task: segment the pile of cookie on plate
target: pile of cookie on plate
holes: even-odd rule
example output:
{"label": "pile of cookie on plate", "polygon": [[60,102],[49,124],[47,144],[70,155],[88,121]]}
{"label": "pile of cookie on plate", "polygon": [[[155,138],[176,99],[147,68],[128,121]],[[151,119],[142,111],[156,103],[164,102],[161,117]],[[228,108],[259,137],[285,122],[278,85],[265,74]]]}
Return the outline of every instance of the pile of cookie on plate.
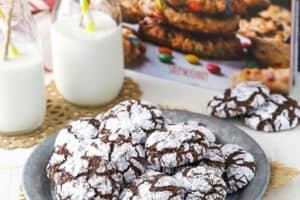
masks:
{"label": "pile of cookie on plate", "polygon": [[270,94],[270,89],[265,85],[259,82],[253,82],[249,81],[247,82],[243,82],[232,88],[227,89],[222,93],[214,97],[208,104],[208,112],[213,116],[221,118],[231,118],[238,117],[242,118],[247,126],[253,129],[266,132],[278,132],[288,130],[297,127],[300,123],[300,104],[295,100],[290,97],[279,94]]}
{"label": "pile of cookie on plate", "polygon": [[170,199],[174,200],[187,199],[207,199],[223,200],[228,195],[244,188],[255,176],[256,165],[253,156],[242,147],[234,144],[216,144],[216,138],[214,132],[201,122],[191,121],[176,123],[168,123],[160,109],[151,103],[144,101],[127,100],[94,118],[85,118],[72,122],[65,128],[59,131],[54,147],[54,151],[47,166],[47,175],[54,187],[56,198],[60,200],[87,199],[118,199],[155,200]]}

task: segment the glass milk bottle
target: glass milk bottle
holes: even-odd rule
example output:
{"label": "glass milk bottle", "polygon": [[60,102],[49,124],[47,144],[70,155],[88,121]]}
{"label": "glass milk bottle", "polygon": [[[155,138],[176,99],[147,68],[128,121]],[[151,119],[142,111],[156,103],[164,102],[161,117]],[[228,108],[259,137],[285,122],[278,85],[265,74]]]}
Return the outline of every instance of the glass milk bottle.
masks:
{"label": "glass milk bottle", "polygon": [[53,15],[53,23],[51,32],[52,46],[52,58],[54,77],[57,88],[64,98],[71,103],[83,106],[95,106],[107,103],[114,99],[118,94],[123,84],[124,72],[124,63],[122,41],[120,11],[114,0],[57,0]]}
{"label": "glass milk bottle", "polygon": [[40,126],[44,118],[46,110],[46,99],[43,69],[43,58],[41,48],[37,38],[32,16],[26,0],[1,0],[0,5],[0,78],[0,134],[6,134],[10,135],[26,133],[32,131]]}

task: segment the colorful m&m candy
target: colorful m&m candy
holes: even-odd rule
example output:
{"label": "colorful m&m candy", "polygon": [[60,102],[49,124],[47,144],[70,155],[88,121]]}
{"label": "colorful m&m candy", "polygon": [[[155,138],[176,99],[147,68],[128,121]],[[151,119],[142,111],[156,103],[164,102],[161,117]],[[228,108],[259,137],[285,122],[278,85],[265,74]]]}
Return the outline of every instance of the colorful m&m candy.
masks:
{"label": "colorful m&m candy", "polygon": [[167,64],[172,63],[172,59],[173,59],[172,55],[165,53],[161,53],[159,56],[160,61],[164,63],[169,63]]}
{"label": "colorful m&m candy", "polygon": [[200,59],[195,55],[191,54],[189,54],[185,56],[185,58],[189,63],[194,64],[199,64]]}
{"label": "colorful m&m candy", "polygon": [[201,7],[199,3],[192,1],[188,3],[187,6],[191,11],[195,12],[199,12],[201,9]]}
{"label": "colorful m&m candy", "polygon": [[170,48],[164,47],[160,47],[159,49],[159,53],[164,53],[172,55],[172,50]]}
{"label": "colorful m&m candy", "polygon": [[207,70],[212,73],[215,74],[220,74],[221,73],[221,69],[218,65],[213,63],[209,63],[208,65],[207,63]]}

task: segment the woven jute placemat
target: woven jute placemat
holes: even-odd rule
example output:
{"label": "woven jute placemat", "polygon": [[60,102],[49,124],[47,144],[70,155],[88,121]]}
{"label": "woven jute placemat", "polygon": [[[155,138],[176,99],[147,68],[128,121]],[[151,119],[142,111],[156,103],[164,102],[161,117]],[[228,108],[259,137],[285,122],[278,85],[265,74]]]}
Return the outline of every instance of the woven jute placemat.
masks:
{"label": "woven jute placemat", "polygon": [[105,105],[98,107],[79,107],[71,104],[64,100],[57,90],[53,81],[47,87],[47,111],[45,119],[42,125],[36,130],[28,134],[15,136],[0,136],[0,148],[4,149],[27,148],[31,147],[41,142],[50,135],[54,133],[60,129],[64,126],[71,120],[75,120],[84,117],[94,116],[100,113],[105,111],[122,101],[128,99],[140,99],[142,93],[138,84],[131,79],[127,77],[125,77],[123,86],[118,97],[111,102]]}

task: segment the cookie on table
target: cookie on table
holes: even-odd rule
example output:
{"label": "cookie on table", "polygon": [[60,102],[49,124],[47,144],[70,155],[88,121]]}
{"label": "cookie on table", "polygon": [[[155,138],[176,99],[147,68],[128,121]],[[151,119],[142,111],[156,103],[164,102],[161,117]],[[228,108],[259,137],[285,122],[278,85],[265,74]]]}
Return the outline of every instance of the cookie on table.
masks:
{"label": "cookie on table", "polygon": [[244,82],[240,83],[233,88],[226,89],[223,93],[219,95],[214,97],[208,104],[208,112],[213,116],[221,118],[227,118],[239,116],[244,115],[258,108],[264,104],[267,100],[270,94],[270,91],[268,87],[264,85],[259,82],[252,82]]}
{"label": "cookie on table", "polygon": [[124,190],[120,196],[120,200],[138,200],[142,199],[161,200],[180,200],[185,198],[185,191],[180,184],[174,177],[166,175],[162,173],[156,172],[149,172],[133,182],[130,188]]}
{"label": "cookie on table", "polygon": [[89,198],[90,199],[118,199],[119,193],[121,189],[121,176],[118,172],[115,166],[101,157],[101,151],[94,146],[88,146],[77,149],[76,154],[69,155],[62,152],[59,154],[55,152],[50,159],[47,168],[47,175],[54,185],[57,200],[73,200]]}
{"label": "cookie on table", "polygon": [[156,0],[140,0],[139,4],[140,8],[146,16],[148,16],[160,19],[162,22],[167,23],[172,26],[184,31],[199,33],[212,34],[221,34],[219,35],[227,34],[231,34],[238,30],[239,24],[239,16],[237,15],[227,17],[223,17],[205,16],[200,16],[194,13],[181,11],[177,11],[174,9],[166,5],[160,10],[157,6]]}
{"label": "cookie on table", "polygon": [[131,23],[138,23],[139,21],[139,20],[143,19],[144,15],[143,14],[139,8],[138,4],[139,0],[117,0],[118,5],[120,6],[121,10],[122,17],[124,22]]}
{"label": "cookie on table", "polygon": [[290,69],[288,68],[275,68],[269,67],[265,69],[255,68],[246,68],[241,71],[234,73],[232,77],[231,78],[231,82],[232,86],[234,86],[242,82],[247,81],[260,81],[268,87],[273,92],[288,94],[290,89]]}
{"label": "cookie on table", "polygon": [[199,199],[204,200],[225,200],[226,196],[226,184],[222,178],[222,177],[215,174],[210,171],[207,171],[205,167],[202,166],[194,167],[189,166],[184,168],[179,172],[175,175],[176,179],[181,182],[183,186],[186,190],[187,191],[186,198],[184,199],[189,200]]}
{"label": "cookie on table", "polygon": [[268,132],[277,132],[287,130],[294,128],[299,125],[300,121],[300,106],[297,101],[285,96],[278,94],[272,94],[270,98],[264,105],[253,112],[249,114],[245,117],[245,124],[249,127],[256,130]]}
{"label": "cookie on table", "polygon": [[215,37],[206,35],[207,36],[198,36],[191,34],[182,32],[178,30],[166,25],[160,21],[152,18],[145,18],[141,23],[139,29],[140,35],[146,40],[150,41],[159,45],[168,47],[185,53],[189,53],[194,54],[203,58],[224,59],[238,59],[242,57],[243,53],[241,45],[239,39],[235,35],[227,36],[219,36]]}
{"label": "cookie on table", "polygon": [[157,131],[153,133],[147,138],[146,143],[146,149],[147,161],[151,164],[158,168],[173,168],[187,164],[193,163],[200,160],[206,152],[209,145],[209,142],[205,134],[200,131],[196,129],[192,129],[179,125],[168,125],[165,131]]}
{"label": "cookie on table", "polygon": [[211,144],[208,149],[206,153],[203,157],[199,163],[199,167],[200,166],[204,167],[207,171],[211,171],[214,174],[220,177],[222,177],[223,174],[225,170],[225,157],[221,149],[221,145],[213,144]]}
{"label": "cookie on table", "polygon": [[146,138],[146,136],[157,130],[163,129],[165,125],[165,120],[162,111],[158,107],[153,104],[146,101],[140,100],[139,101],[133,100],[127,100],[120,103],[106,112],[96,117],[101,121],[100,129],[102,133],[106,133],[111,134],[118,132],[119,130],[126,129],[130,131],[138,130],[140,129],[146,133],[145,136],[140,138],[143,143]]}
{"label": "cookie on table", "polygon": [[244,13],[246,9],[244,0],[165,0],[166,4],[167,4],[172,7],[176,8],[176,10],[183,10],[189,12],[193,12],[201,14],[210,15],[218,15],[222,14],[229,15],[242,14]]}
{"label": "cookie on table", "polygon": [[235,192],[247,186],[254,177],[255,176],[256,166],[254,158],[251,154],[241,147],[237,145],[233,144],[226,144],[222,146],[222,151],[225,157],[226,161],[226,171],[223,177],[227,185],[227,192],[230,194]]}
{"label": "cookie on table", "polygon": [[138,36],[136,32],[132,29],[128,27],[124,26],[123,26],[122,30],[123,40],[124,56],[125,60],[125,64],[127,65],[135,61],[144,56],[146,50],[146,46],[145,45]]}

